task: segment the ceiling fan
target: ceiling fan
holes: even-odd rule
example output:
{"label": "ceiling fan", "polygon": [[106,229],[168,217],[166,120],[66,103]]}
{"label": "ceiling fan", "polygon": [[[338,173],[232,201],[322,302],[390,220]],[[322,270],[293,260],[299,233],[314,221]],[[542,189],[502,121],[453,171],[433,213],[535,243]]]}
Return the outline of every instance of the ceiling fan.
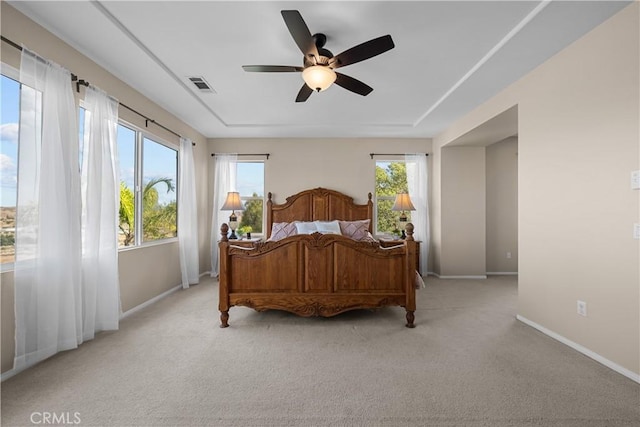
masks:
{"label": "ceiling fan", "polygon": [[352,92],[365,96],[374,89],[355,78],[334,71],[335,69],[362,61],[386,52],[395,46],[390,35],[382,36],[357,45],[335,56],[328,50],[324,48],[326,41],[326,35],[319,33],[312,35],[298,10],[282,10],[281,14],[289,31],[297,45],[304,55],[303,66],[261,65],[244,65],[243,69],[248,72],[301,72],[305,83],[300,90],[296,98],[296,102],[305,102],[314,90],[318,92],[325,90],[334,83]]}

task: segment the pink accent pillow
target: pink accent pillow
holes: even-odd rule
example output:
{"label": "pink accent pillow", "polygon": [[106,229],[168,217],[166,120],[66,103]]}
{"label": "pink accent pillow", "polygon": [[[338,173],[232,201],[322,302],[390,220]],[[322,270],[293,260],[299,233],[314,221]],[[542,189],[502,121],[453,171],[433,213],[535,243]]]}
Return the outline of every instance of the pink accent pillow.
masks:
{"label": "pink accent pillow", "polygon": [[273,241],[277,241],[297,234],[297,230],[295,224],[296,223],[292,223],[283,222],[281,223],[273,223],[270,238],[267,240]]}
{"label": "pink accent pillow", "polygon": [[370,221],[368,218],[367,220],[349,221],[339,221],[341,231],[344,236],[352,238],[353,240],[360,241],[367,239],[369,235],[369,227]]}
{"label": "pink accent pillow", "polygon": [[361,241],[373,242],[371,243],[376,243],[377,241],[370,232],[367,232],[367,237],[366,237]]}

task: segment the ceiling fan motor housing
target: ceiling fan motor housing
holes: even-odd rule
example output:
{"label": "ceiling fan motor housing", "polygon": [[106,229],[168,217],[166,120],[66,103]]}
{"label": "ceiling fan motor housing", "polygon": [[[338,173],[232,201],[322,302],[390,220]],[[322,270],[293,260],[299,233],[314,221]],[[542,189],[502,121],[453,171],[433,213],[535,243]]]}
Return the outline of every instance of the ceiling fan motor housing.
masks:
{"label": "ceiling fan motor housing", "polygon": [[306,67],[316,65],[322,65],[329,66],[329,63],[333,56],[328,50],[324,49],[318,51],[320,56],[316,57],[313,56],[309,58],[304,56],[304,62],[303,66]]}
{"label": "ceiling fan motor housing", "polygon": [[326,35],[321,33],[317,33],[312,36],[319,55],[318,58],[310,54],[303,58],[303,63],[304,67],[315,65],[329,65],[329,61],[334,57],[333,53],[327,49],[323,48],[326,42]]}

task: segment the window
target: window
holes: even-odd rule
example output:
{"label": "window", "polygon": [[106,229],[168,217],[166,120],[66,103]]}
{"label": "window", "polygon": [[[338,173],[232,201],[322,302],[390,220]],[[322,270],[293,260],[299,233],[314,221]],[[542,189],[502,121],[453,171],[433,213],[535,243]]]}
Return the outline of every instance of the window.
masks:
{"label": "window", "polygon": [[[375,205],[376,215],[376,227],[375,232],[381,234],[394,234],[399,235],[397,223],[400,213],[392,211],[392,207],[397,193],[407,192],[407,188],[406,165],[404,161],[377,161],[375,173],[375,187],[376,201]],[[410,212],[405,212],[409,220],[410,220]]]}
{"label": "window", "polygon": [[264,162],[237,162],[237,188],[246,209],[238,215],[240,223],[238,231],[242,235],[248,232],[259,234],[263,234],[264,182]]}
{"label": "window", "polygon": [[177,236],[177,203],[176,194],[178,155],[177,150],[168,147],[144,136],[143,147],[142,176],[143,180],[142,195],[142,230],[144,242],[175,237]]}
{"label": "window", "polygon": [[[150,137],[143,135],[142,131],[129,125],[119,124],[117,137],[120,175],[119,246],[123,247],[177,236],[177,150]],[[15,224],[17,191],[18,137],[21,83],[1,74],[1,111],[0,136],[1,140],[0,165],[0,264],[13,263],[15,258]],[[81,167],[85,111],[81,106],[78,112],[79,156],[79,172]]]}
{"label": "window", "polygon": [[137,136],[136,131],[119,123],[117,130],[117,137],[120,183],[119,235],[118,240],[120,247],[129,246],[136,244],[136,198],[135,194],[136,170],[136,145]]}
{"label": "window", "polygon": [[138,245],[142,243],[177,237],[177,198],[176,198],[178,154],[177,150],[146,136],[139,130],[129,125],[119,124],[117,137],[120,174],[119,246],[124,247]]}
{"label": "window", "polygon": [[1,100],[1,113],[0,135],[1,140],[0,163],[0,180],[1,184],[0,195],[0,263],[13,263],[15,258],[15,229],[17,186],[18,139],[20,101],[20,93],[21,85],[17,81],[2,75],[0,84]]}

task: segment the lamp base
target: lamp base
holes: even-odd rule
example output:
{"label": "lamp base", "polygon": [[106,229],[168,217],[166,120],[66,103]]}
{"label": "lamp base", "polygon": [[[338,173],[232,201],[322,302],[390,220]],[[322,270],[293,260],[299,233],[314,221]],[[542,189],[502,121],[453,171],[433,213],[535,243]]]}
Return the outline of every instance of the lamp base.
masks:
{"label": "lamp base", "polygon": [[237,240],[238,238],[236,234],[235,235],[235,230],[231,230],[231,235],[227,238],[230,240]]}
{"label": "lamp base", "polygon": [[406,239],[406,234],[404,229],[401,230],[401,234],[400,238],[403,240]]}

